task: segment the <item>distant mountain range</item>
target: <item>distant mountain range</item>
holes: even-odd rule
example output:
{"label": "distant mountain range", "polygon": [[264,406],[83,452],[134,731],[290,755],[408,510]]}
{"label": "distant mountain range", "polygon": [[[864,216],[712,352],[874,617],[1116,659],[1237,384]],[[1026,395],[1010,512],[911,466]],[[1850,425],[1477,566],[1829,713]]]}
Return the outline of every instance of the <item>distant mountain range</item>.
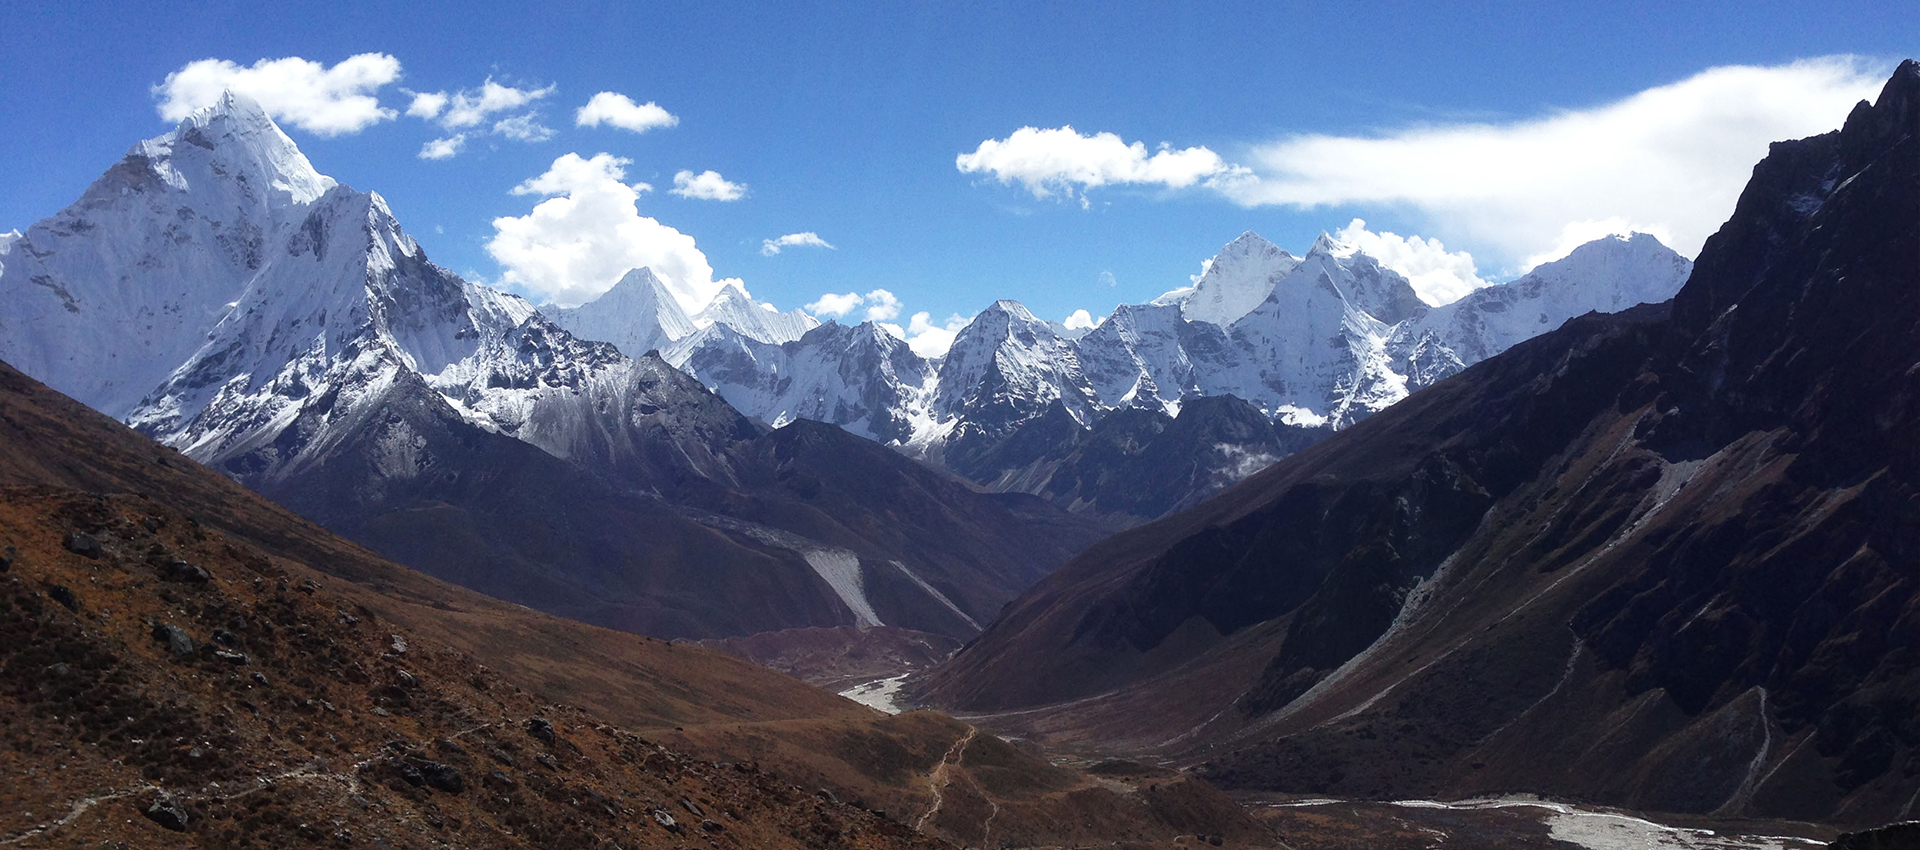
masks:
{"label": "distant mountain range", "polygon": [[[1707,241],[1690,278],[1670,302],[1585,317],[1496,354],[1258,473],[1205,503],[1103,541],[1025,593],[983,635],[910,689],[932,705],[972,712],[979,722],[1056,744],[1167,757],[1232,787],[1372,799],[1450,799],[1521,791],[1647,810],[1869,824],[1913,817],[1920,780],[1920,416],[1920,63],[1904,62],[1873,104],[1860,103],[1840,131],[1771,146],[1725,225]],[[1566,265],[1463,303],[1431,337],[1465,363],[1479,353],[1456,330],[1505,328],[1529,292],[1551,291]],[[1629,241],[1599,246],[1619,269],[1641,268]],[[1352,339],[1395,339],[1354,317]],[[1315,248],[1325,270],[1343,258]]]}
{"label": "distant mountain range", "polygon": [[[1354,248],[1324,236],[1301,259],[1248,232],[1224,247],[1196,283],[1143,305],[1123,305],[1093,329],[1076,331],[1037,317],[1016,301],[998,300],[974,318],[939,359],[923,358],[875,322],[848,327],[770,311],[730,288],[697,318],[685,315],[650,271],[636,270],[595,302],[554,312],[557,322],[584,337],[612,340],[632,357],[654,348],[748,416],[777,425],[800,419],[822,420],[934,462],[989,489],[1040,494],[1060,506],[1129,525],[1196,502],[1282,456],[1526,339],[1588,312],[1612,312],[1673,297],[1693,265],[1646,234],[1598,239],[1511,282],[1482,288],[1451,304],[1433,308],[1420,300],[1407,279]],[[1222,430],[1200,422],[1167,432],[1164,422],[1182,415],[1194,400],[1232,396],[1268,426]],[[1144,443],[1129,440],[1087,457],[1101,422],[1116,411],[1147,411],[1159,448],[1143,460]],[[1054,473],[1077,451],[1073,467],[1094,478],[1152,482],[1164,496],[1143,499],[1088,488],[1081,476],[1055,480]],[[1166,470],[1172,454],[1188,467],[1177,488],[1148,469]]]}
{"label": "distant mountain range", "polygon": [[[1084,335],[1038,319],[1016,302],[996,302],[964,329],[944,358],[929,361],[874,323],[848,327],[770,308],[729,285],[704,310],[689,316],[648,269],[634,270],[596,302],[542,311],[523,299],[465,281],[432,263],[379,197],[322,176],[256,104],[233,95],[130,151],[69,207],[0,246],[0,359],[347,535],[429,573],[553,612],[652,634],[716,637],[795,627],[888,624],[965,639],[987,623],[1006,601],[1105,532],[1185,506],[1457,369],[1577,313],[1664,298],[1688,265],[1649,237],[1603,240],[1517,281],[1438,309],[1421,304],[1403,277],[1327,238],[1298,260],[1249,233],[1226,247],[1194,287],[1118,312]],[[913,457],[972,480],[964,486]]]}
{"label": "distant mountain range", "polygon": [[[656,355],[574,337],[522,299],[467,282],[431,263],[378,197],[321,176],[254,102],[231,95],[131,151],[69,208],[31,227],[0,254],[0,358],[398,561],[479,590],[584,620],[664,636],[718,637],[784,628],[885,623],[962,638],[972,635],[1012,596],[1101,534],[1098,528],[1037,502],[981,494],[901,455],[838,429],[803,422],[775,431],[741,414]],[[673,329],[795,337],[813,324],[805,315],[769,313],[732,288],[698,317],[674,319],[671,300],[653,302]],[[650,296],[641,273],[615,292]]]}

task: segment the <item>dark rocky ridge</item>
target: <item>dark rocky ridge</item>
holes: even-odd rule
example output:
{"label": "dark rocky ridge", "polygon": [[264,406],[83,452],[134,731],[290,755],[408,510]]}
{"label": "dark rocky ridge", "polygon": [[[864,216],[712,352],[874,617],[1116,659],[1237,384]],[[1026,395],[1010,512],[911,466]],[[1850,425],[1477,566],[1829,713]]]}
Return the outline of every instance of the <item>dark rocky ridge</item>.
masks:
{"label": "dark rocky ridge", "polygon": [[948,467],[993,491],[1033,493],[1066,510],[1100,519],[1123,529],[1190,507],[1283,457],[1296,452],[1332,433],[1330,429],[1310,429],[1274,423],[1245,401],[1231,395],[1189,398],[1175,417],[1146,407],[1110,411],[1085,428],[1058,402],[974,454],[948,453]]}
{"label": "dark rocky ridge", "polygon": [[[1192,509],[1099,544],[1023,596],[991,630],[920,686],[934,704],[994,711],[1105,695],[1107,715],[1164,716],[1163,752],[1202,762],[1218,783],[1307,793],[1396,798],[1527,790],[1642,808],[1872,824],[1905,814],[1920,778],[1920,476],[1920,66],[1910,61],[1836,133],[1775,145],[1672,304],[1581,318],[1424,391]],[[1247,671],[1193,719],[1152,681],[1202,681],[1231,669]],[[1029,713],[1019,722],[1069,731],[1093,716],[1085,704]]]}

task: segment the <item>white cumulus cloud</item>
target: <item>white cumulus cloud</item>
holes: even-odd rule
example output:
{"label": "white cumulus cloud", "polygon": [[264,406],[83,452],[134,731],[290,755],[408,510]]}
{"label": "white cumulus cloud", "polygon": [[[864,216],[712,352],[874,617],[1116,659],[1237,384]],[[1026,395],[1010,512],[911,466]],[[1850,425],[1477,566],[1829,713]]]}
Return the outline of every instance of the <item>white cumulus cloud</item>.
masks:
{"label": "white cumulus cloud", "polygon": [[1038,199],[1061,195],[1084,198],[1084,190],[1112,184],[1156,185],[1174,189],[1185,188],[1205,180],[1229,179],[1242,172],[1205,147],[1175,149],[1164,142],[1152,153],[1142,141],[1128,143],[1111,131],[1084,135],[1067,125],[1053,130],[1028,126],[1018,129],[1004,140],[986,139],[973,152],[957,155],[956,166],[963,173],[989,174],[1004,184],[1020,183]]}
{"label": "white cumulus cloud", "polygon": [[1436,306],[1451,302],[1488,283],[1479,277],[1472,256],[1465,251],[1448,252],[1440,240],[1417,236],[1403,237],[1391,232],[1375,232],[1368,230],[1364,220],[1355,217],[1347,226],[1330,235],[1339,241],[1356,247],[1388,268],[1406,276],[1417,294],[1428,304]]}
{"label": "white cumulus cloud", "polygon": [[605,124],[642,134],[650,129],[673,127],[679,122],[678,118],[653,102],[638,104],[626,95],[604,90],[596,94],[582,107],[576,111],[576,126],[589,127]]}
{"label": "white cumulus cloud", "polygon": [[398,115],[395,110],[379,106],[377,91],[400,77],[401,63],[393,56],[380,53],[361,53],[329,67],[298,57],[260,60],[248,67],[231,61],[212,58],[192,61],[171,73],[153,90],[161,118],[178,122],[197,109],[214,104],[228,89],[254,99],[276,120],[324,137],[351,134]]}
{"label": "white cumulus cloud", "polygon": [[414,92],[403,87],[402,91],[410,95],[411,99],[405,114],[410,116],[430,120],[436,118],[446,106],[450,98],[446,92]]}
{"label": "white cumulus cloud", "polygon": [[681,170],[674,175],[674,188],[669,190],[671,194],[692,199],[726,201],[738,200],[745,196],[747,188],[745,184],[728,181],[717,172],[709,170],[696,174],[690,170]]}
{"label": "white cumulus cloud", "polygon": [[441,160],[455,156],[462,148],[466,140],[465,134],[455,134],[449,137],[430,140],[424,144],[418,155],[419,158],[429,160]]}
{"label": "white cumulus cloud", "polygon": [[775,238],[763,240],[762,254],[768,256],[778,255],[785,247],[803,246],[820,247],[834,250],[834,246],[830,244],[813,232],[807,231],[783,235]]}
{"label": "white cumulus cloud", "polygon": [[1086,309],[1078,309],[1066,318],[1062,325],[1069,329],[1090,329],[1096,327],[1098,323]]}
{"label": "white cumulus cloud", "polygon": [[630,269],[649,267],[689,313],[702,309],[728,283],[740,285],[736,279],[715,280],[710,263],[692,237],[638,212],[638,199],[650,186],[625,183],[625,168],[631,161],[602,152],[588,159],[571,152],[555,160],[548,171],[515,187],[512,194],[544,196],[526,216],[495,218],[495,234],[486,249],[503,266],[502,283],[523,288],[539,299],[563,306],[578,305],[603,293]]}
{"label": "white cumulus cloud", "polygon": [[917,354],[926,358],[942,357],[949,351],[959,331],[965,328],[971,320],[958,314],[953,314],[941,325],[936,325],[931,322],[930,312],[922,311],[912,315],[903,337],[907,340],[911,349]]}
{"label": "white cumulus cloud", "polygon": [[857,293],[850,292],[845,294],[825,293],[817,301],[804,305],[804,311],[817,316],[844,317],[864,303],[865,297]]}
{"label": "white cumulus cloud", "polygon": [[1887,69],[1855,57],[1838,56],[1804,60],[1778,66],[1722,66],[1606,104],[1509,122],[1430,125],[1367,136],[1298,135],[1256,147],[1246,163],[1253,171],[1215,182],[1214,187],[1244,206],[1283,205],[1306,208],[1337,204],[1379,204],[1413,208],[1446,225],[1451,237],[1494,249],[1505,262],[1519,263],[1549,254],[1574,231],[1591,232],[1611,221],[1654,233],[1683,254],[1692,255],[1729,214],[1753,167],[1772,141],[1809,136],[1839,127],[1856,101],[1874,97]]}
{"label": "white cumulus cloud", "polygon": [[869,292],[865,297],[867,305],[866,317],[868,321],[882,322],[892,320],[900,315],[902,303],[893,293],[885,289],[876,289]]}

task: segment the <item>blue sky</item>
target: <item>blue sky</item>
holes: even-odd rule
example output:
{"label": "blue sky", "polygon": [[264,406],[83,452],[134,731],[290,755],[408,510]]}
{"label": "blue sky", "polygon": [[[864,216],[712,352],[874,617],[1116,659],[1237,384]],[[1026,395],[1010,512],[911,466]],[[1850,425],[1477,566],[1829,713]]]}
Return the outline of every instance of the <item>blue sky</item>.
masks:
{"label": "blue sky", "polygon": [[[166,131],[161,84],[199,59],[236,65],[300,56],[323,71],[357,54],[380,54],[395,66],[365,92],[394,116],[332,136],[280,119],[322,173],[382,194],[436,262],[536,297],[576,298],[604,284],[585,266],[562,273],[514,264],[494,222],[587,187],[548,173],[565,154],[618,169],[622,184],[648,183],[627,218],[649,217],[680,240],[656,250],[685,253],[688,236],[716,279],[739,278],[756,297],[788,310],[830,294],[889,290],[903,306],[894,322],[925,310],[936,324],[1009,296],[1056,320],[1082,308],[1096,316],[1184,284],[1217,247],[1250,228],[1295,252],[1360,217],[1380,249],[1412,269],[1471,282],[1462,251],[1482,281],[1510,276],[1569,237],[1610,224],[1654,228],[1689,253],[1726,211],[1769,132],[1827,130],[1902,57],[1920,53],[1911,2],[1534,4],[1032,3],[747,4],[581,3],[556,13],[521,4],[276,4],[14,5],[1,35],[0,231],[23,227],[69,203],[134,142]],[[407,114],[415,92],[477,95],[484,81],[541,96],[462,128]],[[644,130],[578,125],[578,110],[601,91],[656,105],[678,121]],[[1642,173],[1731,159],[1693,187],[1678,179],[1635,181],[1587,164],[1632,147],[1612,168]],[[683,169],[746,187],[738,200],[688,198],[670,192]],[[466,130],[457,155],[423,160],[422,146]],[[552,134],[528,143],[493,128],[507,118]],[[834,247],[798,244],[769,255],[764,241],[805,232]],[[545,237],[532,225],[521,228],[521,256]],[[513,190],[547,174],[549,194]],[[1383,231],[1444,242],[1380,242]],[[1183,159],[1153,162],[1162,142]]]}

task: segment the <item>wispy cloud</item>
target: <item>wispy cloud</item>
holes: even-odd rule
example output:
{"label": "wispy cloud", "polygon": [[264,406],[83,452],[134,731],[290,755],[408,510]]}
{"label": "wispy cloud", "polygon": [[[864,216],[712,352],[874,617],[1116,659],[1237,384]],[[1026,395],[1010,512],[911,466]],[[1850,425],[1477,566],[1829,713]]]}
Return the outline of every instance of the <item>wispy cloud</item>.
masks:
{"label": "wispy cloud", "polygon": [[1228,197],[1245,206],[1281,205],[1307,209],[1336,204],[1410,207],[1445,225],[1452,237],[1495,248],[1509,261],[1531,260],[1570,234],[1634,228],[1653,233],[1684,254],[1692,255],[1729,214],[1755,163],[1766,154],[1769,142],[1812,135],[1839,127],[1856,101],[1873,96],[1887,70],[1859,58],[1842,56],[1804,60],[1785,65],[1718,67],[1602,105],[1514,121],[1435,124],[1365,136],[1297,135],[1253,147],[1246,161],[1252,172],[1215,184]]}
{"label": "wispy cloud", "polygon": [[[1338,205],[1414,211],[1454,242],[1472,244],[1501,266],[1524,268],[1560,256],[1586,238],[1633,230],[1650,233],[1690,256],[1729,214],[1752,169],[1773,141],[1810,136],[1838,127],[1856,102],[1873,97],[1889,69],[1855,56],[1829,56],[1773,66],[1721,66],[1608,103],[1509,120],[1445,120],[1366,135],[1297,134],[1247,146],[1234,163],[1203,146],[1149,148],[1107,132],[1085,135],[1068,126],[1052,129],[1025,127],[956,157],[958,170],[1020,185],[1037,197],[1075,196],[1086,206],[1088,190],[1110,185],[1202,187],[1246,207],[1279,206],[1312,209]],[[1376,242],[1378,249],[1438,259],[1443,252],[1410,236],[1391,248]],[[1459,286],[1438,280],[1445,273],[1470,287],[1477,271],[1425,267],[1438,291]]]}
{"label": "wispy cloud", "polygon": [[448,137],[431,140],[424,144],[418,155],[419,159],[434,160],[441,160],[450,158],[457,155],[464,145],[466,138],[465,134],[456,134]]}
{"label": "wispy cloud", "polygon": [[763,240],[763,245],[761,251],[762,255],[771,256],[781,253],[784,248],[799,246],[819,247],[833,250],[835,247],[811,231],[784,234],[775,238]]}

